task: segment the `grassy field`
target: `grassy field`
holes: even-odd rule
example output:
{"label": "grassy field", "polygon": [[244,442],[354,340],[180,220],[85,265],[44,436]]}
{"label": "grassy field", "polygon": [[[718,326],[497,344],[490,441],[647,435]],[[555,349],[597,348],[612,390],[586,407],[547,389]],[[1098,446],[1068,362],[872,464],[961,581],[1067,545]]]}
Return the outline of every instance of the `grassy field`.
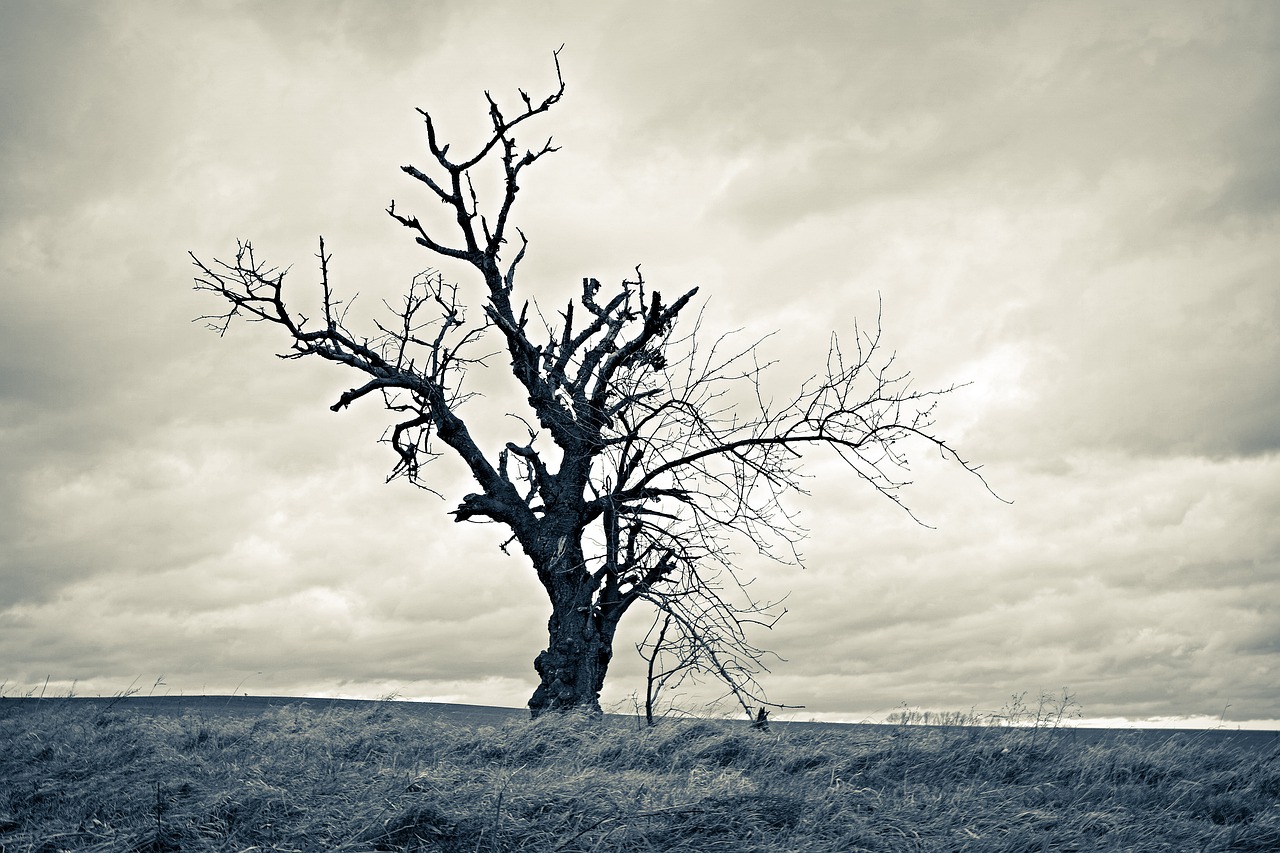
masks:
{"label": "grassy field", "polygon": [[19,713],[0,699],[0,851],[192,851],[883,851],[1274,851],[1280,849],[1280,756],[1276,748],[1244,749],[1205,738],[1176,737],[1154,746],[1137,737],[1082,744],[1064,730],[982,727],[943,729],[911,725],[846,730],[774,726],[769,733],[718,721],[666,721],[651,730],[615,718],[515,720],[494,726],[462,725],[410,715],[392,703],[318,711],[295,705],[242,717],[209,711],[157,716],[76,700],[50,701]]}

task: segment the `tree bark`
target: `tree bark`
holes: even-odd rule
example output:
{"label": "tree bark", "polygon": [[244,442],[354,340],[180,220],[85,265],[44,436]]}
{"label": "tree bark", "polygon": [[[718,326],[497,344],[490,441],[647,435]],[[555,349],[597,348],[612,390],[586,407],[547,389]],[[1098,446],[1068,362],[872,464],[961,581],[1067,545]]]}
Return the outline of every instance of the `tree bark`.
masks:
{"label": "tree bark", "polygon": [[562,619],[560,614],[553,614],[549,622],[549,647],[537,656],[533,665],[542,680],[528,703],[534,718],[548,711],[582,710],[600,714],[599,696],[612,654],[612,644],[592,624],[590,619]]}
{"label": "tree bark", "polygon": [[541,681],[528,703],[533,718],[551,711],[583,710],[592,713],[601,713],[599,698],[612,656],[612,649],[618,615],[611,607],[593,602],[596,584],[589,573],[577,569],[557,574],[553,571],[549,574],[552,611],[548,624],[549,645],[533,662]]}

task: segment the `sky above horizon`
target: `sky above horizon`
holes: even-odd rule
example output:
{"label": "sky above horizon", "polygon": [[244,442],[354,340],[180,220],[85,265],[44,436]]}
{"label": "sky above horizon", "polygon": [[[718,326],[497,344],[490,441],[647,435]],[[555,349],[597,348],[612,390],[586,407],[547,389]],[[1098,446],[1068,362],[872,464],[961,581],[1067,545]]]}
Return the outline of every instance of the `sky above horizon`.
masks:
{"label": "sky above horizon", "polygon": [[[1087,718],[1245,722],[1280,719],[1280,6],[1268,2],[781,4],[762,3],[42,2],[0,2],[0,483],[0,694],[47,691],[343,695],[522,706],[537,683],[531,660],[545,646],[548,605],[525,560],[502,555],[494,527],[453,524],[447,513],[470,488],[456,465],[438,462],[438,498],[385,478],[394,454],[377,443],[388,417],[371,398],[337,415],[327,409],[355,380],[334,366],[281,360],[278,330],[237,324],[221,339],[192,319],[219,307],[193,289],[189,256],[230,258],[240,238],[290,274],[292,300],[315,300],[317,237],[324,235],[335,283],[370,318],[423,268],[441,267],[468,292],[477,282],[416,246],[384,207],[435,215],[431,200],[398,167],[428,159],[419,106],[461,150],[487,129],[485,89],[514,110],[518,87],[539,98],[555,86],[552,51],[563,44],[564,101],[518,136],[522,146],[561,146],[527,173],[513,218],[531,240],[519,287],[549,308],[586,276],[615,281],[642,265],[647,282],[668,294],[698,285],[711,328],[763,335],[779,390],[820,368],[828,334],[882,318],[884,342],[921,388],[969,382],[939,405],[938,426],[1010,505],[919,446],[905,498],[925,528],[818,453],[806,462],[804,569],[741,558],[765,597],[787,595],[787,615],[763,642],[781,657],[764,681],[772,699],[824,718],[868,718],[900,708],[998,710],[1013,694],[1071,693]],[[623,710],[643,684],[633,618],[618,647],[603,702]],[[494,377],[482,385],[497,406],[506,388]]]}

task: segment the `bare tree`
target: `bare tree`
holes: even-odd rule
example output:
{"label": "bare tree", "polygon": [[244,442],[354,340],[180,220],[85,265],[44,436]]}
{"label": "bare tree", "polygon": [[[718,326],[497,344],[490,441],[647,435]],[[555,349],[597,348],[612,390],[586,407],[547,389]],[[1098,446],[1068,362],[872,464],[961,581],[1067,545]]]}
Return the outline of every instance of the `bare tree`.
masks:
{"label": "bare tree", "polygon": [[[383,436],[398,458],[390,475],[431,491],[424,465],[445,451],[457,454],[478,486],[451,512],[455,520],[500,523],[529,560],[551,603],[548,646],[534,660],[540,683],[529,702],[533,714],[576,707],[597,710],[620,618],[642,600],[672,614],[685,642],[719,644],[719,656],[699,656],[699,665],[752,656],[742,628],[769,608],[727,593],[746,587],[730,559],[732,541],[743,538],[774,558],[791,561],[803,531],[780,504],[784,494],[800,491],[801,452],[819,446],[840,455],[854,476],[899,505],[906,460],[897,442],[916,438],[975,474],[977,470],[932,432],[934,401],[945,391],[916,391],[879,351],[879,334],[856,330],[848,353],[833,335],[825,368],[780,405],[765,398],[757,344],[735,346],[731,335],[706,336],[700,312],[687,319],[697,288],[667,300],[639,274],[610,288],[585,277],[580,295],[549,321],[517,291],[517,272],[529,244],[511,217],[523,172],[557,148],[518,149],[513,131],[561,101],[565,88],[556,52],[557,89],[539,102],[520,90],[521,107],[511,119],[486,91],[491,133],[469,157],[456,155],[442,142],[431,115],[422,109],[431,168],[402,167],[453,219],[449,236],[432,231],[391,203],[386,212],[430,252],[474,267],[485,289],[479,312],[469,312],[457,286],[432,269],[417,276],[388,321],[366,336],[348,329],[343,302],[334,293],[324,241],[320,241],[318,312],[310,317],[285,304],[284,272],[259,260],[249,242],[240,244],[233,260],[206,263],[195,256],[197,288],[222,297],[226,311],[201,318],[223,335],[234,317],[280,325],[291,340],[284,358],[316,357],[348,366],[362,375],[361,383],[339,395],[334,412],[376,393],[395,420]],[[481,340],[497,338],[509,362],[517,389],[510,408],[527,413],[520,436],[500,447],[483,448],[464,419],[467,371],[488,366]],[[482,201],[472,174],[485,167],[497,170],[499,191]]]}

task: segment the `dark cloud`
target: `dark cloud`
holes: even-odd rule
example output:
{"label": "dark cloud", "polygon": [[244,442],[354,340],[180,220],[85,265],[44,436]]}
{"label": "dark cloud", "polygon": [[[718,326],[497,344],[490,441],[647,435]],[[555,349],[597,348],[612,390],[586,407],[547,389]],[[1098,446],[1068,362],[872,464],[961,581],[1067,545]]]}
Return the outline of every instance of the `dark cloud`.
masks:
{"label": "dark cloud", "polygon": [[[2,13],[4,25],[0,30],[0,65],[4,82],[0,86],[0,111],[7,117],[0,138],[0,151],[7,166],[3,179],[4,213],[11,216],[15,207],[28,202],[26,196],[43,183],[50,189],[66,176],[55,151],[63,155],[68,132],[91,105],[81,74],[81,61],[104,68],[108,67],[102,36],[107,9],[57,1],[48,3],[7,3]],[[81,138],[82,144],[91,145],[90,138]]]}
{"label": "dark cloud", "polygon": [[235,9],[237,17],[250,21],[271,39],[276,48],[294,60],[309,60],[309,54],[316,52],[357,54],[380,73],[393,74],[413,64],[418,57],[449,40],[464,5],[456,2],[437,2],[426,5],[409,0],[390,0],[373,6],[354,0],[329,4],[320,15],[314,4],[301,0],[284,0],[268,4],[241,2]]}

